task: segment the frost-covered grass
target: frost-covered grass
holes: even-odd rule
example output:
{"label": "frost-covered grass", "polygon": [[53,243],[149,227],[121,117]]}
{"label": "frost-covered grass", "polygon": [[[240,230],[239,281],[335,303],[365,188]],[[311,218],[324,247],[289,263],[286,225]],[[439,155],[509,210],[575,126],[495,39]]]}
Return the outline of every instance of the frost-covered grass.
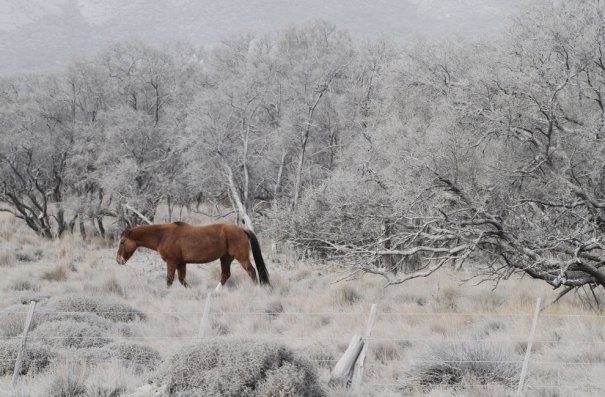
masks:
{"label": "frost-covered grass", "polygon": [[[514,394],[518,363],[487,363],[522,360],[536,298],[541,295],[546,303],[554,298],[552,291],[538,282],[515,278],[505,281],[493,292],[491,284],[460,284],[471,273],[448,271],[385,289],[381,278],[367,276],[348,282],[337,282],[346,274],[343,269],[319,261],[297,260],[293,252],[272,253],[261,232],[260,238],[273,287],[269,290],[254,286],[236,261],[232,266],[232,279],[214,298],[206,334],[212,337],[243,338],[274,341],[309,360],[317,372],[320,386],[330,396],[351,396],[351,390],[327,387],[330,370],[346,348],[353,334],[364,334],[371,303],[378,303],[378,313],[370,341],[361,395],[387,396],[392,395],[473,396]],[[176,283],[168,290],[165,285],[165,265],[156,253],[140,249],[125,266],[116,265],[113,245],[97,241],[90,243],[71,236],[50,243],[39,238],[11,218],[0,213],[0,270],[0,337],[0,350],[12,361],[16,339],[20,335],[30,299],[39,301],[31,332],[31,349],[35,365],[20,378],[17,390],[10,392],[11,362],[7,360],[0,380],[0,395],[43,396],[63,390],[99,395],[129,394],[149,382],[159,382],[157,370],[192,341],[198,333],[206,296],[216,285],[220,276],[220,264],[188,265],[187,279],[192,288],[186,289]],[[584,384],[598,385],[605,376],[605,366],[589,363],[605,363],[605,329],[602,324],[603,309],[591,309],[587,301],[571,294],[560,303],[546,307],[541,314],[528,376],[529,396],[565,396],[573,384],[575,395],[598,395],[605,390],[581,389]],[[60,266],[66,277],[47,277]],[[284,374],[294,374],[293,368],[284,368]],[[280,383],[278,372],[271,382]]]}

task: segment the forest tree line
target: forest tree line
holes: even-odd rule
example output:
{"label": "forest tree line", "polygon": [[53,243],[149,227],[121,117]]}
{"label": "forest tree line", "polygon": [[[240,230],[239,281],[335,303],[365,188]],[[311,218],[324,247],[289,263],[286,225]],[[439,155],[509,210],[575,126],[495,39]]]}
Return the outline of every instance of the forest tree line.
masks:
{"label": "forest tree line", "polygon": [[173,208],[211,202],[231,207],[235,200],[266,234],[384,277],[390,285],[428,275],[450,262],[459,267],[470,257],[482,264],[478,276],[499,280],[521,271],[567,293],[577,287],[605,286],[603,234],[605,225],[605,23],[603,5],[595,0],[574,2],[539,1],[520,14],[500,36],[472,42],[418,39],[403,43],[382,39],[358,42],[329,22],[319,21],[262,35],[241,34],[206,49],[182,45],[159,49],[137,43],[115,44],[91,59],[78,61],[57,73],[4,77],[0,82],[0,183],[0,210],[11,212],[43,237],[54,238],[68,232],[106,235],[106,218],[119,219],[123,226],[141,222],[131,207],[152,221],[160,204]]}

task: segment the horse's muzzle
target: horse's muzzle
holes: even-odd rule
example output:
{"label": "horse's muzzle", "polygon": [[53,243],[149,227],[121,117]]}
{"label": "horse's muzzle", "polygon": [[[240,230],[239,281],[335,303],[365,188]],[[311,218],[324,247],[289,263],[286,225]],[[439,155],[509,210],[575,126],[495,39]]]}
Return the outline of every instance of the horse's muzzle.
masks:
{"label": "horse's muzzle", "polygon": [[124,265],[126,262],[126,260],[121,256],[116,256],[116,262],[121,265]]}

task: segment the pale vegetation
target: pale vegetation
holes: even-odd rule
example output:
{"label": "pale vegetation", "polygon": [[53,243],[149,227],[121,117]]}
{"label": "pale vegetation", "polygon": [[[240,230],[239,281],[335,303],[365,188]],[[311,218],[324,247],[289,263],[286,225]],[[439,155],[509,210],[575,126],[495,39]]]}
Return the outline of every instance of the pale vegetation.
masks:
{"label": "pale vegetation", "polygon": [[[249,340],[253,351],[282,356],[284,364],[248,381],[246,392],[233,385],[233,394],[291,388],[293,394],[351,395],[351,390],[328,386],[329,372],[354,334],[363,334],[371,303],[379,304],[361,395],[505,395],[514,393],[536,296],[545,298],[528,378],[528,394],[541,396],[590,395],[603,390],[605,354],[601,301],[605,282],[605,54],[605,9],[600,0],[567,1],[534,1],[510,25],[506,34],[474,42],[416,40],[401,44],[384,39],[360,43],[324,20],[261,35],[244,32],[206,49],[180,45],[162,49],[135,43],[119,43],[54,73],[3,77],[0,87],[0,395],[108,395],[131,393],[146,383],[186,395],[208,386],[207,372],[194,372],[185,380],[173,377],[182,368],[197,370],[177,363],[197,334],[206,294],[221,277],[218,264],[192,266],[188,272],[189,289],[164,287],[165,267],[157,254],[142,250],[125,266],[115,265],[115,239],[124,228],[148,220],[159,223],[181,220],[196,224],[243,220],[259,234],[272,282],[271,290],[251,285],[236,267],[226,287],[214,300],[208,332],[212,346]],[[10,391],[10,366],[16,355],[16,341],[30,300],[39,301],[19,386]],[[225,366],[217,371],[237,378],[246,370]]]}
{"label": "pale vegetation", "polygon": [[[285,365],[263,378],[257,371],[251,371],[264,391],[277,384],[295,390],[298,380],[317,374],[316,385],[328,396],[349,396],[353,391],[328,386],[329,373],[346,348],[353,334],[363,334],[371,303],[378,303],[378,314],[369,347],[363,386],[358,395],[407,395],[456,396],[514,395],[537,296],[545,300],[530,364],[527,396],[566,396],[572,387],[576,396],[598,393],[605,355],[602,309],[596,307],[589,291],[573,294],[553,305],[550,289],[524,277],[504,280],[495,292],[488,283],[460,288],[461,282],[472,275],[472,269],[449,269],[431,278],[419,279],[400,288],[382,288],[381,280],[368,275],[346,282],[337,281],[348,274],[347,268],[320,260],[302,259],[291,251],[273,254],[264,246],[274,289],[263,289],[250,284],[243,269],[235,267],[225,289],[214,297],[207,333],[212,344],[229,343],[219,354],[229,355],[242,340],[272,342],[260,350],[273,354],[283,350]],[[190,366],[170,365],[201,346],[195,343],[207,292],[215,287],[220,275],[218,263],[193,266],[189,273],[191,288],[165,288],[165,266],[157,254],[150,251],[139,251],[125,267],[114,263],[114,246],[101,247],[97,242],[83,242],[76,235],[48,242],[5,214],[0,229],[11,228],[13,235],[0,243],[1,250],[41,248],[44,256],[32,262],[10,261],[0,282],[0,350],[3,374],[0,378],[0,393],[15,396],[42,396],[86,390],[84,395],[127,395],[150,382],[166,391],[168,370],[192,380],[194,388],[207,378]],[[10,388],[17,339],[23,325],[29,300],[38,299],[23,373],[13,393]],[[62,262],[70,269],[65,281],[45,280],[44,273]],[[13,290],[14,283],[26,280],[37,288]],[[214,371],[247,371],[236,366]],[[199,224],[209,220],[191,215]],[[306,387],[316,387],[309,381],[303,382]]]}

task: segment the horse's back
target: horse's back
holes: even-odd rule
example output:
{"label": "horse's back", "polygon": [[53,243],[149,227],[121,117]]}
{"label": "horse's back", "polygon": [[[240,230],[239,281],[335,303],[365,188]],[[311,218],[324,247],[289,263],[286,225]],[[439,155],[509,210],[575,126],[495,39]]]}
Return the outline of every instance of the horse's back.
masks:
{"label": "horse's back", "polygon": [[[201,226],[195,226],[182,222],[170,224],[170,235],[165,242],[164,250],[168,251],[175,256],[178,254],[179,260],[190,263],[203,263],[217,259],[227,254],[232,255],[236,253],[232,250],[244,244],[242,237],[246,236],[237,225],[229,223],[220,223]],[[247,248],[247,238],[245,242]],[[241,247],[237,252],[241,252]]]}

